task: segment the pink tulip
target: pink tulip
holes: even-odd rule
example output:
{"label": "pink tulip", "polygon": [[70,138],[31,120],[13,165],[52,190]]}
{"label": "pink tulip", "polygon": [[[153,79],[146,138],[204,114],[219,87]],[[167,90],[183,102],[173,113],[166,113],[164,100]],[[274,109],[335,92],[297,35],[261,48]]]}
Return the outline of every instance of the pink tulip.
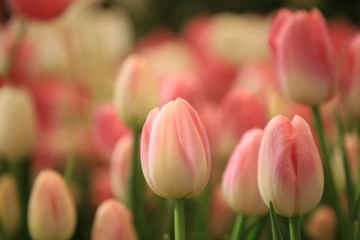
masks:
{"label": "pink tulip", "polygon": [[282,9],[275,17],[271,28],[269,40],[275,61],[280,82],[284,92],[291,99],[302,104],[317,105],[329,100],[334,94],[337,88],[337,81],[338,79],[336,65],[336,60],[333,47],[331,43],[325,20],[318,10],[314,9],[310,12],[303,11],[293,12],[287,9]]}
{"label": "pink tulip", "polygon": [[51,1],[45,0],[10,0],[10,3],[14,11],[23,16],[27,18],[37,20],[44,21],[51,20],[57,17],[64,12],[73,0],[55,0]]}
{"label": "pink tulip", "polygon": [[33,240],[49,239],[66,240],[71,238],[74,232],[76,224],[76,217],[75,204],[70,194],[70,192],[62,176],[51,170],[44,170],[37,176],[30,196],[28,212],[28,222],[30,234]]}
{"label": "pink tulip", "polygon": [[239,143],[236,147],[226,167],[222,181],[222,192],[226,201],[234,211],[245,216],[258,217],[265,214],[268,210],[261,197],[258,187],[258,179],[257,175],[258,167],[258,158],[260,145],[263,134],[263,130],[255,128],[246,132]]}
{"label": "pink tulip", "polygon": [[33,100],[27,89],[13,87],[7,85],[0,89],[0,155],[11,161],[17,161],[21,160],[32,151],[37,137],[37,124]]}
{"label": "pink tulip", "polygon": [[160,97],[157,80],[149,64],[145,58],[139,55],[133,54],[126,58],[116,80],[114,88],[114,105],[122,121],[129,126],[136,127],[142,126],[146,120],[146,117],[152,109],[160,104]]}
{"label": "pink tulip", "polygon": [[128,128],[125,124],[121,122],[117,115],[116,111],[114,107],[111,103],[107,103],[109,104],[104,104],[98,107],[94,110],[92,123],[91,128],[92,139],[95,144],[95,146],[101,154],[105,159],[109,159],[116,143],[120,138],[128,134],[130,134],[130,130]]}
{"label": "pink tulip", "polygon": [[299,116],[295,116],[292,121],[282,116],[276,116],[266,126],[260,148],[258,167],[258,180],[260,193],[265,203],[269,206],[269,202],[272,201],[276,212],[281,215],[288,217],[305,214],[315,208],[322,197],[324,185],[324,180],[323,169],[321,159],[309,126],[304,119]]}
{"label": "pink tulip", "polygon": [[357,34],[354,38],[350,46],[344,67],[344,73],[342,93],[342,100],[347,111],[352,115],[360,118],[360,34]]}
{"label": "pink tulip", "polygon": [[306,231],[309,236],[313,239],[320,240],[332,240],[336,239],[336,227],[337,221],[336,216],[333,209],[331,207],[327,206],[321,206],[313,212],[309,220],[306,225]]}
{"label": "pink tulip", "polygon": [[131,159],[132,150],[133,144],[133,140],[131,136],[127,136],[119,140],[116,145],[113,152],[111,161],[110,172],[111,187],[113,193],[118,199],[126,202],[127,198],[128,190],[128,184],[130,175]]}
{"label": "pink tulip", "polygon": [[113,197],[110,180],[110,175],[108,169],[109,168],[97,168],[93,173],[91,179],[91,184],[90,188],[91,192],[91,203],[93,208],[95,208],[99,206],[102,202]]}
{"label": "pink tulip", "polygon": [[217,185],[212,192],[209,213],[209,230],[211,234],[215,239],[219,239],[223,238],[224,235],[227,234],[231,225],[233,218],[232,219],[233,216],[232,211],[227,204],[221,192],[221,188]]}
{"label": "pink tulip", "polygon": [[219,120],[217,128],[218,130],[218,142],[215,150],[217,159],[227,159],[244,133],[249,129],[256,127],[263,128],[266,124],[266,116],[265,109],[263,105],[256,96],[244,89],[236,88],[227,93],[227,94],[221,103],[219,113]]}
{"label": "pink tulip", "polygon": [[92,230],[92,235],[91,240],[138,240],[134,227],[132,223],[132,215],[130,211],[120,202],[119,202],[114,199],[109,199],[102,203],[98,208],[95,215],[94,224]]}
{"label": "pink tulip", "polygon": [[176,73],[168,74],[163,80],[161,86],[161,100],[162,104],[166,104],[166,103],[179,97],[187,101],[195,108],[198,106],[202,99],[202,91],[199,78],[197,75],[190,73],[182,72],[184,73]]}
{"label": "pink tulip", "polygon": [[213,39],[212,18],[206,16],[202,16],[191,21],[185,28],[184,32],[195,58],[195,66],[200,75],[203,90],[207,98],[208,99],[213,102],[219,102],[228,90],[230,89],[234,82],[238,70],[238,66],[232,62],[223,58],[213,50],[212,41]]}
{"label": "pink tulip", "polygon": [[158,108],[154,109],[149,115],[143,129],[141,143],[141,162],[143,173],[148,184],[154,192],[162,197],[170,199],[187,198],[191,197],[199,193],[205,186],[209,180],[211,163],[209,145],[205,130],[201,121],[198,115],[195,111],[185,100],[179,98],[168,103],[160,109]]}

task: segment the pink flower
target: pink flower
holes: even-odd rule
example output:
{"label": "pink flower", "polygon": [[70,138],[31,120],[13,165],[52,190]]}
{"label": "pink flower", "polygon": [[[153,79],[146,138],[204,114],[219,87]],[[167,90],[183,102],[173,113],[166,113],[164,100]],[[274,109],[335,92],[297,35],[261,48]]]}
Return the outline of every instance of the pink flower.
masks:
{"label": "pink flower", "polygon": [[352,41],[348,51],[348,53],[344,67],[344,71],[342,91],[342,100],[347,111],[352,115],[360,118],[360,59],[360,34],[357,34]]}
{"label": "pink flower", "polygon": [[263,105],[256,96],[244,89],[236,88],[227,94],[221,103],[219,111],[219,120],[217,128],[218,132],[218,139],[217,146],[215,150],[216,156],[221,159],[227,159],[245,132],[254,127],[258,127],[263,128],[266,124],[266,116],[265,109]]}
{"label": "pink flower", "polygon": [[321,206],[313,212],[309,220],[306,225],[306,231],[309,236],[313,239],[322,240],[332,240],[336,239],[336,225],[337,221],[336,216],[333,209],[331,207],[327,206]]}
{"label": "pink flower", "polygon": [[57,17],[64,12],[73,0],[54,0],[50,1],[46,0],[10,0],[11,5],[14,11],[21,15],[25,16],[27,18],[37,20],[45,21],[53,19]]}
{"label": "pink flower", "polygon": [[128,184],[130,175],[131,159],[132,150],[133,144],[133,140],[131,136],[126,136],[117,142],[112,155],[110,169],[110,174],[111,188],[114,195],[120,200],[126,202],[128,193]]}
{"label": "pink flower", "polygon": [[184,32],[195,57],[195,66],[200,75],[203,90],[207,98],[211,101],[218,102],[231,87],[233,85],[238,69],[237,65],[221,57],[213,51],[211,44],[212,36],[212,19],[209,17],[200,17],[191,21],[186,27]]}
{"label": "pink flower", "polygon": [[158,83],[148,61],[144,57],[134,54],[126,58],[116,80],[114,88],[114,105],[122,121],[129,126],[136,127],[142,126],[144,123],[148,114],[152,109],[160,104],[160,97]]}
{"label": "pink flower", "polygon": [[92,207],[96,208],[98,206],[104,201],[113,197],[110,181],[110,175],[108,169],[109,168],[103,168],[97,167],[93,173],[91,179],[91,184],[90,188],[91,192],[91,201]]}
{"label": "pink flower", "polygon": [[209,180],[211,163],[209,145],[205,130],[201,121],[198,115],[195,111],[187,102],[179,98],[168,103],[160,109],[158,108],[154,109],[149,115],[143,129],[141,143],[141,163],[143,172],[146,180],[151,189],[157,194],[167,199],[189,198],[199,193],[205,186]]}
{"label": "pink flower", "polygon": [[181,72],[177,73],[168,74],[162,81],[161,88],[161,100],[162,104],[166,104],[166,103],[179,97],[187,101],[195,108],[200,104],[201,100],[203,100],[203,94],[200,83],[199,77],[195,74],[188,72]]}
{"label": "pink flower", "polygon": [[71,196],[67,185],[61,175],[51,170],[44,170],[37,176],[30,196],[28,212],[28,222],[30,234],[33,240],[48,239],[66,240],[71,238],[74,232],[76,224],[76,217],[75,204]]}
{"label": "pink flower", "polygon": [[309,126],[304,119],[299,116],[295,116],[292,121],[282,116],[276,116],[270,121],[265,129],[259,152],[258,173],[259,190],[264,202],[268,205],[271,200],[277,213],[287,217],[305,214],[315,208],[322,197],[324,185],[324,178],[321,158],[315,143]]}
{"label": "pink flower", "polygon": [[288,97],[295,101],[303,104],[314,105],[320,104],[330,99],[334,94],[337,88],[338,79],[337,72],[336,60],[333,47],[331,43],[325,20],[318,10],[314,9],[310,12],[303,11],[293,12],[287,9],[282,9],[275,17],[271,28],[269,40],[275,61],[280,82],[283,90]]}
{"label": "pink flower", "polygon": [[130,211],[120,202],[119,202],[114,199],[109,199],[102,203],[98,208],[95,215],[94,223],[92,231],[92,235],[91,240],[138,240],[134,227],[132,223],[132,215]]}
{"label": "pink flower", "polygon": [[258,179],[257,175],[258,167],[258,158],[260,145],[263,134],[263,130],[256,128],[246,131],[239,143],[236,147],[226,167],[222,181],[222,192],[226,201],[235,212],[242,214],[246,216],[257,217],[265,214],[268,210],[261,197],[258,187]]}
{"label": "pink flower", "polygon": [[109,159],[116,143],[120,138],[130,133],[130,131],[126,125],[119,120],[116,110],[112,104],[108,103],[109,104],[104,104],[99,106],[94,110],[92,122],[91,127],[91,131],[92,139],[95,144],[95,146],[104,158]]}

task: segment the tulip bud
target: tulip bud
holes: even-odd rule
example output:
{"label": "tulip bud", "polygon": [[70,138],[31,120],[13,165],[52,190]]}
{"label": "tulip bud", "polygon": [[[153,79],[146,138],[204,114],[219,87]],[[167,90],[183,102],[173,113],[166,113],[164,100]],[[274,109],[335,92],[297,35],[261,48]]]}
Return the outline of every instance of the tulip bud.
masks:
{"label": "tulip bud", "polygon": [[347,111],[352,115],[360,119],[360,59],[360,34],[358,34],[353,40],[349,48],[348,54],[346,59],[346,63],[344,65],[344,75],[342,93],[342,101]]}
{"label": "tulip bud", "polygon": [[204,96],[202,96],[202,89],[201,89],[199,77],[194,74],[186,73],[174,73],[172,74],[168,74],[163,80],[161,86],[161,100],[162,104],[166,104],[169,101],[174,100],[179,97],[180,97],[187,101],[195,108],[198,106]]}
{"label": "tulip bud", "polygon": [[57,17],[64,12],[67,7],[74,0],[54,0],[50,1],[46,0],[10,0],[11,5],[14,11],[21,15],[27,18],[37,20],[44,21],[53,19]]}
{"label": "tulip bud", "polygon": [[331,43],[325,20],[318,10],[314,9],[310,12],[303,11],[293,12],[287,9],[282,9],[275,17],[271,27],[269,40],[272,50],[280,82],[284,92],[291,99],[302,104],[317,105],[329,100],[335,93],[337,86],[337,74],[335,53]]}
{"label": "tulip bud", "polygon": [[97,210],[95,215],[94,224],[92,230],[92,240],[138,240],[137,235],[132,222],[132,214],[122,203],[117,201],[113,199],[108,199],[99,206]]}
{"label": "tulip bud", "polygon": [[120,121],[118,117],[115,109],[112,104],[104,104],[95,109],[92,122],[91,129],[91,135],[97,149],[101,154],[104,158],[109,159],[113,151],[114,147],[116,143],[121,137],[130,133],[130,132],[126,125]]}
{"label": "tulip bud", "polygon": [[34,144],[36,137],[36,123],[34,109],[31,98],[26,90],[8,86],[4,86],[0,91],[0,154],[4,156],[5,158],[13,160],[18,160],[28,153],[29,153]]}
{"label": "tulip bud", "polygon": [[306,230],[307,234],[312,238],[310,239],[319,240],[332,240],[336,239],[336,216],[333,209],[331,207],[325,206],[321,206],[313,212],[310,218],[310,219],[306,225]]}
{"label": "tulip bud", "polygon": [[76,218],[75,205],[71,197],[70,192],[63,178],[58,173],[51,170],[44,170],[37,176],[30,196],[28,212],[28,222],[30,235],[35,240],[51,239],[64,240],[70,239],[74,233],[76,222]]}
{"label": "tulip bud", "polygon": [[129,175],[131,164],[131,156],[132,152],[133,140],[131,136],[127,136],[119,140],[116,145],[114,149],[111,162],[110,171],[111,186],[113,193],[119,200],[126,201],[127,199],[128,189]]}
{"label": "tulip bud", "polygon": [[129,126],[136,127],[142,126],[144,123],[148,114],[152,109],[160,104],[160,97],[156,79],[146,59],[139,55],[130,55],[125,61],[120,71],[115,84],[114,95],[114,104],[122,121]]}
{"label": "tulip bud", "polygon": [[259,152],[258,173],[259,190],[264,201],[269,207],[269,202],[272,201],[276,212],[282,216],[290,217],[304,214],[316,207],[322,197],[324,185],[324,177],[321,159],[309,126],[304,119],[297,115],[291,121],[283,116],[276,116],[269,122],[265,129]]}
{"label": "tulip bud", "polygon": [[165,198],[170,199],[189,198],[199,193],[206,185],[209,179],[211,163],[209,145],[205,130],[201,121],[198,115],[195,111],[185,100],[179,98],[174,101],[171,101],[161,108],[154,109],[149,115],[143,129],[141,141],[141,163],[143,172],[146,180],[151,189],[157,194]]}
{"label": "tulip bud", "polygon": [[263,134],[263,130],[255,128],[246,132],[239,143],[236,147],[226,167],[222,181],[222,192],[225,199],[231,208],[238,213],[246,216],[257,217],[265,214],[268,210],[261,197],[259,192],[257,175],[258,167],[258,157],[260,145]]}
{"label": "tulip bud", "polygon": [[256,96],[244,89],[236,88],[231,91],[226,95],[221,103],[219,112],[218,139],[217,145],[215,150],[217,158],[224,159],[228,159],[228,158],[241,138],[244,133],[248,130],[255,127],[263,128],[266,124],[266,116],[264,107]]}
{"label": "tulip bud", "polygon": [[0,218],[3,229],[8,237],[14,236],[14,235],[18,229],[21,220],[19,198],[16,183],[14,178],[8,174],[4,174],[0,179]]}

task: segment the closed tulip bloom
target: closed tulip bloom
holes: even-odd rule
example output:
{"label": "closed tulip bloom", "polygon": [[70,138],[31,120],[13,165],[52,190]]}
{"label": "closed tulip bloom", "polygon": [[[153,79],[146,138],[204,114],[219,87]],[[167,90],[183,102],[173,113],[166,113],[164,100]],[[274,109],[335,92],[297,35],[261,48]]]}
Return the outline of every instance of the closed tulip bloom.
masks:
{"label": "closed tulip bloom", "polygon": [[231,91],[229,91],[222,101],[218,113],[219,120],[218,124],[218,137],[214,152],[216,153],[216,157],[223,160],[227,160],[245,132],[250,129],[256,127],[263,128],[266,124],[266,112],[264,106],[255,95],[245,89],[235,88]]}
{"label": "closed tulip bloom", "polygon": [[51,0],[53,1],[45,0],[10,0],[10,3],[14,11],[23,16],[29,19],[39,20],[44,21],[53,19],[57,17],[63,13],[73,0]]}
{"label": "closed tulip bloom", "polygon": [[21,220],[21,216],[18,191],[15,180],[12,176],[8,174],[4,174],[0,179],[0,218],[3,229],[7,236],[14,236],[20,224]]}
{"label": "closed tulip bloom", "polygon": [[353,39],[349,49],[348,54],[346,59],[346,63],[344,65],[344,71],[342,91],[342,101],[347,111],[352,115],[360,119],[360,33]]}
{"label": "closed tulip bloom", "polygon": [[92,240],[138,240],[137,235],[132,222],[132,216],[131,212],[127,209],[125,205],[119,202],[114,199],[108,199],[99,206],[97,210],[95,215],[94,224],[92,230]]}
{"label": "closed tulip bloom", "polygon": [[148,184],[153,191],[160,196],[169,199],[189,198],[199,193],[205,186],[209,179],[211,164],[209,146],[205,130],[201,121],[198,115],[195,111],[185,100],[179,98],[174,101],[171,101],[161,108],[154,109],[149,115],[143,129],[141,141],[141,162],[143,173]]}
{"label": "closed tulip bloom", "polygon": [[75,204],[70,194],[70,192],[62,176],[51,170],[43,170],[36,178],[30,197],[28,211],[28,224],[31,237],[35,240],[44,240],[48,239],[57,240],[66,240],[71,238],[74,232],[76,223],[76,219]]}
{"label": "closed tulip bloom", "polygon": [[91,127],[91,136],[95,146],[101,155],[104,159],[109,159],[118,140],[122,137],[130,133],[129,128],[125,124],[121,122],[114,107],[111,103],[107,103],[99,106],[94,110],[92,122]]}
{"label": "closed tulip bloom", "polygon": [[327,28],[325,19],[317,9],[313,9],[311,12],[301,11],[293,12],[287,9],[281,9],[275,17],[272,24],[269,39],[282,89],[289,98],[301,104],[314,105],[320,104],[330,99],[334,94],[337,88],[337,83],[338,79],[336,65],[336,60],[334,51]]}
{"label": "closed tulip bloom", "polygon": [[148,62],[142,56],[134,54],[128,57],[123,64],[122,68],[121,68],[116,81],[114,91],[114,104],[122,121],[129,126],[135,127],[139,127],[143,125],[149,112],[154,108],[160,104],[160,98],[157,80]]}
{"label": "closed tulip bloom", "polygon": [[246,132],[239,143],[236,147],[226,167],[222,181],[222,192],[226,201],[233,210],[238,213],[246,216],[257,217],[265,214],[268,210],[261,197],[259,192],[257,175],[258,167],[258,158],[260,145],[263,134],[263,130],[255,128]]}
{"label": "closed tulip bloom", "polygon": [[259,190],[263,200],[269,207],[269,202],[272,201],[276,212],[281,215],[288,217],[296,216],[304,214],[310,211],[316,207],[322,197],[324,185],[324,180],[323,169],[321,159],[309,126],[304,119],[297,115],[291,121],[283,116],[276,116],[270,121],[265,129],[259,152],[258,173]]}
{"label": "closed tulip bloom", "polygon": [[33,103],[29,94],[26,90],[9,86],[5,86],[0,89],[0,154],[6,158],[12,160],[19,160],[31,151],[36,139],[36,121]]}
{"label": "closed tulip bloom", "polygon": [[128,184],[130,175],[131,159],[133,140],[131,136],[126,136],[118,141],[114,149],[112,156],[110,170],[111,187],[113,193],[118,199],[126,202],[128,193]]}

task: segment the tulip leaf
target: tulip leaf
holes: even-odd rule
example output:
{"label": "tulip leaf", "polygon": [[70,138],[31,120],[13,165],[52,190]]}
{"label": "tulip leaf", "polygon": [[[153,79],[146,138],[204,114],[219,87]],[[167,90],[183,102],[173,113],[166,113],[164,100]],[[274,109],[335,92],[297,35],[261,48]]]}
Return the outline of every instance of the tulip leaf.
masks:
{"label": "tulip leaf", "polygon": [[353,226],[350,237],[349,236],[349,240],[356,240],[360,239],[358,237],[358,223],[356,220],[353,225]]}
{"label": "tulip leaf", "polygon": [[271,221],[272,231],[273,240],[283,240],[283,238],[280,229],[276,214],[274,208],[272,201],[270,201],[270,217]]}
{"label": "tulip leaf", "polygon": [[355,202],[352,212],[352,220],[355,221],[359,218],[360,204],[360,193],[359,193]]}

